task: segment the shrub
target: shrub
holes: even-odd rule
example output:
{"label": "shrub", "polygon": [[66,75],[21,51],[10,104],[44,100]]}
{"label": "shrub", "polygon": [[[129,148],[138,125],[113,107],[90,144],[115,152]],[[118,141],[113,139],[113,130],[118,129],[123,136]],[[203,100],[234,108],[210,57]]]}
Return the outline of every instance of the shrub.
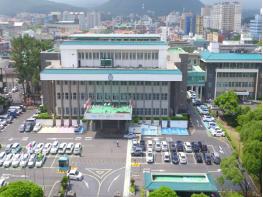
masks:
{"label": "shrub", "polygon": [[64,190],[67,188],[69,179],[67,176],[63,176],[62,180],[61,181],[61,185]]}
{"label": "shrub", "polygon": [[36,118],[39,119],[51,119],[52,117],[46,112],[44,113],[42,113],[38,114]]}

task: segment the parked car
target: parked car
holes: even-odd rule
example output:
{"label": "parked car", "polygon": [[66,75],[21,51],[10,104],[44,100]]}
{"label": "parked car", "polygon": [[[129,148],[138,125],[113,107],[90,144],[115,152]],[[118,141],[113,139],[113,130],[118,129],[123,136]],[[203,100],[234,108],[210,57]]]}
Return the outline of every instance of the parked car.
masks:
{"label": "parked car", "polygon": [[40,153],[42,153],[42,151],[44,147],[44,143],[38,143],[36,147],[34,152],[37,154]]}
{"label": "parked car", "polygon": [[30,123],[25,123],[25,132],[31,132],[33,129],[33,125]]}
{"label": "parked car", "polygon": [[21,145],[18,143],[14,143],[12,146],[12,151],[10,151],[14,154],[15,154],[21,151],[22,149]]}
{"label": "parked car", "polygon": [[202,143],[201,152],[207,152],[208,150],[207,145],[203,144]]}
{"label": "parked car", "polygon": [[185,152],[190,153],[192,152],[192,146],[190,142],[184,142],[184,148]]}
{"label": "parked car", "polygon": [[0,166],[2,166],[4,162],[7,155],[6,152],[1,152],[0,155]]}
{"label": "parked car", "polygon": [[27,151],[29,154],[33,154],[37,145],[36,141],[32,141],[28,143],[26,147]]}
{"label": "parked car", "polygon": [[156,152],[160,152],[162,149],[161,150],[161,145],[160,141],[156,141],[155,144],[155,150]]}
{"label": "parked car", "polygon": [[224,137],[225,135],[225,133],[221,130],[223,129],[218,128],[217,126],[216,128],[210,129],[211,134],[215,137]]}
{"label": "parked car", "polygon": [[176,152],[172,152],[172,163],[175,164],[179,164],[179,158]]}
{"label": "parked car", "polygon": [[214,117],[213,117],[209,115],[204,115],[202,119],[203,119],[204,122],[213,122],[215,120]]}
{"label": "parked car", "polygon": [[211,159],[211,155],[208,153],[204,153],[204,160],[207,165],[211,165],[212,163]]}
{"label": "parked car", "polygon": [[203,163],[203,161],[201,153],[196,152],[194,155],[195,158],[197,163]]}
{"label": "parked car", "polygon": [[40,130],[42,127],[43,126],[39,123],[38,123],[34,126],[33,131],[36,132],[40,131]]}
{"label": "parked car", "polygon": [[50,152],[52,154],[57,154],[59,145],[58,141],[54,141],[52,144],[52,146]]}
{"label": "parked car", "polygon": [[18,129],[20,133],[26,132],[25,131],[25,129],[26,125],[27,124],[23,123],[19,126],[19,129]]}
{"label": "parked car", "polygon": [[12,145],[14,144],[7,144],[5,147],[5,153],[8,154],[12,152]]}
{"label": "parked car", "polygon": [[146,162],[149,163],[153,163],[154,161],[154,155],[152,151],[150,151],[146,153]]}
{"label": "parked car", "polygon": [[186,164],[187,162],[187,158],[185,153],[184,152],[180,152],[178,153],[180,164]]}
{"label": "parked car", "polygon": [[148,140],[147,143],[147,149],[152,148],[153,148],[153,144],[152,140]]}
{"label": "parked car", "polygon": [[208,122],[208,128],[211,129],[217,127],[216,123],[214,122]]}
{"label": "parked car", "polygon": [[167,150],[165,153],[164,151],[164,155],[163,158],[164,162],[169,162],[170,160],[170,154]]}
{"label": "parked car", "polygon": [[67,176],[68,176],[70,180],[74,180],[81,181],[83,178],[83,176],[81,172],[80,172],[76,169],[72,169],[68,171]]}
{"label": "parked car", "polygon": [[0,187],[3,187],[7,185],[8,184],[4,178],[1,178],[0,181]]}
{"label": "parked car", "polygon": [[176,144],[174,142],[170,142],[169,145],[170,151],[172,152],[176,152]]}
{"label": "parked car", "polygon": [[136,147],[132,147],[131,154],[133,156],[143,156],[143,151],[141,147],[139,146],[134,146]]}
{"label": "parked car", "polygon": [[129,134],[125,134],[124,137],[124,138],[131,139],[136,138],[136,134],[134,133],[127,133]]}
{"label": "parked car", "polygon": [[4,126],[7,126],[8,123],[7,122],[5,119],[0,117],[0,124]]}
{"label": "parked car", "polygon": [[11,164],[13,159],[13,155],[14,154],[10,153],[6,156],[5,162],[4,160],[3,166],[7,168],[8,166],[9,168]]}
{"label": "parked car", "polygon": [[46,143],[44,146],[44,147],[42,151],[42,152],[44,155],[48,155],[50,153],[51,147],[51,143]]}
{"label": "parked car", "polygon": [[162,141],[161,144],[161,148],[163,152],[167,152],[168,150],[168,145],[166,141]]}
{"label": "parked car", "polygon": [[28,166],[29,168],[33,168],[35,166],[36,160],[36,154],[35,153],[31,155],[30,156],[28,163]]}
{"label": "parked car", "polygon": [[20,163],[21,158],[21,154],[19,153],[18,153],[14,155],[12,162],[12,167],[18,167]]}
{"label": "parked car", "polygon": [[184,143],[181,141],[176,141],[176,146],[177,152],[183,152],[184,150]]}
{"label": "parked car", "polygon": [[59,143],[58,152],[60,154],[64,154],[65,153],[67,144],[65,143],[61,143],[60,145]]}
{"label": "parked car", "polygon": [[74,149],[74,143],[68,143],[66,147],[66,149],[65,153],[68,154],[72,154]]}
{"label": "parked car", "polygon": [[136,147],[138,143],[137,139],[132,139],[132,144],[133,148],[135,145]]}
{"label": "parked car", "polygon": [[81,155],[82,149],[82,145],[80,143],[76,143],[74,147],[73,154],[76,155]]}
{"label": "parked car", "polygon": [[36,158],[36,162],[35,165],[37,168],[42,167],[44,163],[46,160],[46,156],[43,154],[39,153]]}
{"label": "parked car", "polygon": [[143,150],[144,152],[146,149],[145,141],[144,140],[140,140],[139,145]]}
{"label": "parked car", "polygon": [[5,115],[1,115],[0,118],[1,119],[7,120],[5,121],[9,124],[12,123],[13,119],[13,117],[8,114],[3,114]]}
{"label": "parked car", "polygon": [[26,153],[22,155],[20,163],[20,167],[25,168],[27,166],[30,156],[28,153]]}
{"label": "parked car", "polygon": [[211,153],[211,158],[214,163],[218,165],[221,163],[221,159],[218,152],[215,152]]}
{"label": "parked car", "polygon": [[195,152],[195,153],[200,151],[199,144],[196,142],[191,142],[191,144],[193,152]]}

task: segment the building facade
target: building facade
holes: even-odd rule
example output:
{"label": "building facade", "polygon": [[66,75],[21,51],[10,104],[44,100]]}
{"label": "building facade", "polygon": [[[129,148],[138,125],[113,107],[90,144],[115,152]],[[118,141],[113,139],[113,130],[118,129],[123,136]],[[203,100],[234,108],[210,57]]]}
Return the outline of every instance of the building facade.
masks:
{"label": "building facade", "polygon": [[[83,34],[71,36],[69,40],[65,40],[60,46],[60,52],[61,58],[55,62],[50,61],[51,65],[47,66],[46,61],[49,61],[48,54],[43,60],[44,68],[40,74],[41,80],[48,91],[43,91],[44,101],[50,111],[61,117],[74,117],[97,121],[118,120],[130,120],[132,116],[149,117],[163,117],[172,116],[180,112],[185,112],[186,108],[186,92],[181,90],[183,82],[181,70],[167,61],[167,46],[166,42],[160,40],[160,35],[122,34]],[[129,106],[133,109],[117,113],[110,113],[103,111],[109,106],[113,106],[114,109],[121,106]],[[87,105],[92,108],[87,109]],[[124,114],[129,111],[129,115]],[[94,110],[99,112],[95,114]],[[45,53],[41,55],[45,57]]]}
{"label": "building facade", "polygon": [[252,39],[261,40],[262,38],[262,15],[260,14],[261,15],[256,15],[254,19],[250,21],[249,27],[249,31],[251,35],[254,38]]}
{"label": "building facade", "polygon": [[217,96],[226,91],[235,91],[237,95],[239,95],[241,99],[251,99],[255,100],[262,97],[262,58],[261,54],[255,54],[233,53],[220,53],[202,52],[201,55],[201,65],[203,69],[207,72],[205,90],[205,99],[207,100],[216,98]]}

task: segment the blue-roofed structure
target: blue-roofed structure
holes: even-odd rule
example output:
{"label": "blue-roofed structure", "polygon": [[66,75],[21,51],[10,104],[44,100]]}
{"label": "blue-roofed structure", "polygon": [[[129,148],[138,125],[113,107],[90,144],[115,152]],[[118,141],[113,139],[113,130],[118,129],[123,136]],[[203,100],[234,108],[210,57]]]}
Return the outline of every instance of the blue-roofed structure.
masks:
{"label": "blue-roofed structure", "polygon": [[261,62],[262,60],[262,55],[257,53],[248,53],[250,54],[244,53],[215,53],[206,51],[201,53],[201,60],[205,62]]}

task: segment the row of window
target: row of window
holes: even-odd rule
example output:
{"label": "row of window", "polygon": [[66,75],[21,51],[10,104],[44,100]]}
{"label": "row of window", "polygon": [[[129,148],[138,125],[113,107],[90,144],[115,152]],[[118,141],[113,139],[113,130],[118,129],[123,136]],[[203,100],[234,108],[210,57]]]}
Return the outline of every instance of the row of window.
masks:
{"label": "row of window", "polygon": [[252,78],[250,77],[255,77],[256,73],[228,73],[230,72],[226,73],[221,72],[217,73],[217,77],[225,77],[229,78],[230,76],[230,78],[235,77],[248,77]]}
{"label": "row of window", "polygon": [[[73,108],[72,109],[72,115],[78,115],[79,113],[79,109],[75,107]],[[64,110],[64,115],[70,115],[70,108],[69,107],[65,107]],[[60,107],[58,107],[58,113],[59,115],[62,114],[62,108]],[[85,109],[83,108],[80,109],[80,114],[83,115],[85,111]]]}
{"label": "row of window", "polygon": [[82,59],[82,60],[86,59],[90,60],[95,59],[113,59],[122,60],[120,59],[127,60],[149,60],[158,60],[159,55],[157,51],[153,51],[137,52],[136,51],[132,52],[114,51],[116,52],[110,51],[103,51],[99,52],[79,52],[78,55],[78,59]]}
{"label": "row of window", "polygon": [[[80,85],[86,85],[84,84],[91,85],[122,85],[139,86],[137,85],[144,86],[142,85],[149,86],[158,86],[162,85],[163,86],[167,86],[168,84],[168,82],[164,81],[165,82],[160,82],[140,81],[85,81],[80,81]],[[77,85],[77,83],[76,81],[72,81],[71,85]],[[64,81],[64,85],[69,85],[69,81]],[[56,81],[57,85],[59,85],[63,82],[60,81]]]}
{"label": "row of window", "polygon": [[[168,94],[166,93],[158,94],[160,93],[96,93],[96,99],[99,100],[126,100],[130,99],[139,100],[168,100]],[[70,94],[68,92],[64,92],[66,93],[63,93],[63,99],[68,100],[69,100],[70,97],[72,100],[76,100],[77,98],[77,93],[74,92]],[[85,93],[80,93],[80,100],[85,100]],[[94,93],[89,93],[87,96],[90,98],[94,99]],[[61,98],[61,93],[58,92],[57,95],[57,99],[60,100]]]}
{"label": "row of window", "polygon": [[234,69],[251,68],[249,69],[254,68],[260,68],[258,67],[262,65],[258,63],[219,63],[218,65],[217,63],[217,68],[221,68]]}
{"label": "row of window", "polygon": [[140,115],[138,116],[143,115],[169,115],[167,114],[168,112],[167,108],[160,108],[162,109],[156,108],[134,108],[133,111],[133,115]]}
{"label": "row of window", "polygon": [[254,87],[254,83],[252,82],[217,82],[217,87]]}

